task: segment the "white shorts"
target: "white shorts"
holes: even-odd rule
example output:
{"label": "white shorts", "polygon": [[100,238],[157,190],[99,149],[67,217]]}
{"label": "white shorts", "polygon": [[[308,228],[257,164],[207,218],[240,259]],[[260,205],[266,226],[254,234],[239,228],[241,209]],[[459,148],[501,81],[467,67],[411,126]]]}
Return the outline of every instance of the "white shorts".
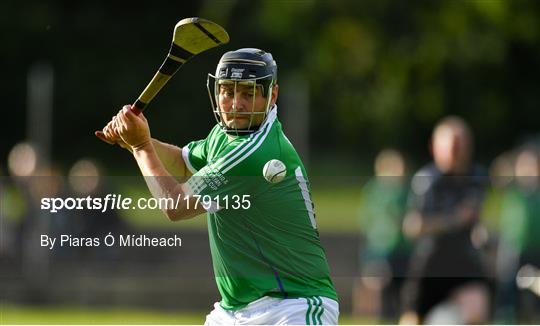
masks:
{"label": "white shorts", "polygon": [[223,309],[218,302],[214,304],[214,308],[206,318],[205,325],[262,325],[338,325],[339,309],[338,302],[329,298],[319,296],[307,298],[283,299],[268,297],[266,296],[252,302],[242,309],[233,311]]}

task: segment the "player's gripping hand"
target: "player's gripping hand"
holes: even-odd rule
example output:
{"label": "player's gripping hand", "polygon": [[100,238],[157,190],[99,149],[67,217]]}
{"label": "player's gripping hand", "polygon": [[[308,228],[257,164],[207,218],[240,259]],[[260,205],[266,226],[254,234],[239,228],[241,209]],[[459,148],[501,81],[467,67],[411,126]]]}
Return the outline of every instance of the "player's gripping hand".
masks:
{"label": "player's gripping hand", "polygon": [[105,142],[112,145],[116,144],[123,148],[127,149],[131,151],[131,147],[124,142],[120,136],[116,131],[115,127],[117,116],[113,116],[110,122],[101,130],[95,131],[95,135],[100,139]]}
{"label": "player's gripping hand", "polygon": [[143,114],[135,115],[131,110],[131,105],[125,105],[119,112],[113,121],[114,130],[120,137],[122,141],[134,150],[138,150],[151,143],[150,129],[147,121]]}

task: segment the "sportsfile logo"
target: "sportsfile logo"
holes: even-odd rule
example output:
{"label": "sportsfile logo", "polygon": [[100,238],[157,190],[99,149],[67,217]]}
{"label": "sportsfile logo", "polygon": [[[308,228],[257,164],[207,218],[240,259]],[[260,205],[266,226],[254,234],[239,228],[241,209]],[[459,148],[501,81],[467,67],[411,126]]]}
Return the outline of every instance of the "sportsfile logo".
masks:
{"label": "sportsfile logo", "polygon": [[84,197],[68,197],[64,198],[54,197],[46,197],[41,199],[41,210],[45,210],[51,213],[56,213],[63,210],[94,210],[104,212],[108,210],[150,209],[153,210],[177,209],[182,205],[187,209],[195,209],[202,207],[207,210],[213,207],[216,209],[249,209],[251,206],[250,195],[235,195],[215,196],[194,194],[189,196],[183,196],[180,194],[175,198],[170,197],[166,198],[140,198],[135,201],[129,197],[125,197],[120,194],[108,194],[104,197],[94,197],[90,196]]}
{"label": "sportsfile logo", "polygon": [[133,205],[133,198],[125,197],[120,194],[108,194],[104,197],[94,197],[90,196],[84,197],[68,197],[64,198],[52,197],[41,198],[41,210],[47,210],[52,213],[56,213],[62,210],[98,210],[102,212],[109,210],[148,209],[158,209],[177,208],[181,198],[180,194],[176,199],[170,198],[140,198],[136,201],[136,205]]}

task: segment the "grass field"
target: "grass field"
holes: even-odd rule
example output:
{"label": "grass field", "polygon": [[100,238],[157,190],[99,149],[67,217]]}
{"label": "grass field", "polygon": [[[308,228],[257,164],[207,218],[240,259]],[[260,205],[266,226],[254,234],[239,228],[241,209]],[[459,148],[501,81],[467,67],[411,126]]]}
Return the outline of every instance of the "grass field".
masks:
{"label": "grass field", "polygon": [[[134,324],[138,325],[147,324],[158,324],[162,325],[181,324],[203,324],[206,316],[207,312],[169,312],[134,309],[101,309],[95,308],[89,309],[77,307],[54,306],[44,307],[39,307],[8,305],[4,304],[0,306],[0,324],[67,324],[98,324],[102,325],[109,324]],[[349,316],[340,316],[340,324],[373,324],[374,320],[365,318],[353,318]]]}
{"label": "grass field", "polygon": [[129,309],[87,309],[75,307],[35,307],[4,305],[0,309],[0,324],[200,324],[204,323],[205,313],[179,313]]}

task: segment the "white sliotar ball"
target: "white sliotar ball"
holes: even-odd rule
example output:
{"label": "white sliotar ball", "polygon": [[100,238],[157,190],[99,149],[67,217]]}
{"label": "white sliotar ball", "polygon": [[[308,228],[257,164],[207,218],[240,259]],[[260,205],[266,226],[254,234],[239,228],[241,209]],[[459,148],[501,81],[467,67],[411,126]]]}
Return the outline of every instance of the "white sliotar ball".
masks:
{"label": "white sliotar ball", "polygon": [[282,181],[286,175],[286,167],[282,161],[276,159],[272,159],[265,164],[263,168],[263,175],[266,180],[271,183],[278,183]]}

